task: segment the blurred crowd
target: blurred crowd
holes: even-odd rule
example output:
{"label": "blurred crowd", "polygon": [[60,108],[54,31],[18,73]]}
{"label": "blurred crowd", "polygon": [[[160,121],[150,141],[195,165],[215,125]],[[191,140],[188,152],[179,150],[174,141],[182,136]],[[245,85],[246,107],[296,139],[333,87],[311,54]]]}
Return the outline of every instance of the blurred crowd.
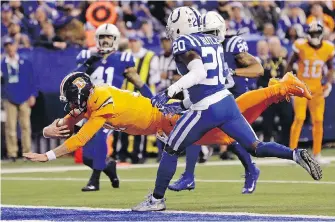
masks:
{"label": "blurred crowd", "polygon": [[1,1],[1,36],[9,36],[15,39],[20,48],[26,48],[40,46],[51,48],[64,49],[69,44],[77,45],[81,47],[91,47],[95,45],[93,34],[96,27],[105,22],[115,23],[119,29],[124,41],[131,35],[135,33],[140,36],[145,48],[160,53],[161,47],[159,41],[160,34],[164,31],[168,15],[175,8],[183,5],[195,7],[202,13],[211,10],[216,10],[225,18],[229,35],[238,33],[259,35],[264,37],[279,36],[283,44],[287,44],[304,35],[304,27],[316,19],[325,26],[325,38],[331,41],[335,40],[334,27],[335,1],[296,1],[292,2],[278,1],[252,1],[248,2],[226,1],[109,1],[11,1]]}
{"label": "blurred crowd", "polygon": [[[264,66],[266,75],[254,83],[253,88],[266,86],[269,78],[283,75],[285,63],[291,51],[291,45],[297,39],[304,36],[304,32],[308,24],[316,20],[322,23],[325,29],[324,39],[334,42],[335,38],[334,26],[335,6],[335,1],[257,1],[244,2],[230,1],[114,1],[55,1],[51,0],[45,1],[1,1],[1,33],[2,45],[11,41],[15,43],[19,50],[27,49],[32,50],[36,47],[43,47],[56,50],[65,50],[68,46],[82,48],[94,48],[95,44],[94,32],[99,25],[105,23],[113,23],[119,28],[121,35],[120,50],[130,49],[136,58],[141,56],[143,50],[149,50],[155,54],[150,72],[152,84],[156,86],[156,91],[164,90],[176,80],[177,72],[171,53],[171,43],[164,32],[168,15],[175,8],[181,6],[191,6],[196,8],[202,13],[213,10],[218,11],[225,19],[228,30],[228,35],[241,35],[247,39],[262,38],[257,44],[257,56]],[[283,132],[281,142],[286,145],[288,141],[289,130],[293,117],[292,107],[281,107],[282,113],[278,113],[278,108],[274,107],[264,114],[263,129],[264,140],[271,140],[273,136],[272,130],[277,114],[283,122],[280,128]]]}

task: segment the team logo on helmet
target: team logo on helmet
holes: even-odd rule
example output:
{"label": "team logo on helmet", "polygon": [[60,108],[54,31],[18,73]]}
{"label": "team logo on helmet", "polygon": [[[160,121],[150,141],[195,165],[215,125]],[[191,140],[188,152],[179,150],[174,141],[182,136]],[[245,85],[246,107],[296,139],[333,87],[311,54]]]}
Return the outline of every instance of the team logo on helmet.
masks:
{"label": "team logo on helmet", "polygon": [[79,77],[75,79],[72,83],[77,86],[79,90],[83,89],[86,85],[86,83],[84,79],[80,77]]}

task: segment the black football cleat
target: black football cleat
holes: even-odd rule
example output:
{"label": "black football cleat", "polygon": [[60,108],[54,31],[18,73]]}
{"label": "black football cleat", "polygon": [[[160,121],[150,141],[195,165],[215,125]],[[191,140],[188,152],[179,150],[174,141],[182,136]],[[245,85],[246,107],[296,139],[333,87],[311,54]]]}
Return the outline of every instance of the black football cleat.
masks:
{"label": "black football cleat", "polygon": [[111,180],[112,187],[115,188],[119,188],[119,183],[120,183],[118,178],[113,178],[115,179]]}
{"label": "black football cleat", "polygon": [[99,191],[99,185],[95,185],[89,184],[87,185],[80,190],[83,192],[98,191]]}

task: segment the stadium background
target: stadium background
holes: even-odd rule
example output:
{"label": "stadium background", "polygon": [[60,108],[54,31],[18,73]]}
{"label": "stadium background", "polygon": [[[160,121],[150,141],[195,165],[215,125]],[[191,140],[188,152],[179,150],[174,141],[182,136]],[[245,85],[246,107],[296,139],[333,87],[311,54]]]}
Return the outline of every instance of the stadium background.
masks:
{"label": "stadium background", "polygon": [[[253,195],[240,195],[244,180],[240,176],[245,172],[239,161],[220,161],[216,155],[210,162],[196,166],[196,189],[192,192],[167,192],[167,207],[174,212],[133,214],[128,209],[141,201],[148,188],[153,187],[158,165],[151,159],[142,165],[118,166],[118,172],[121,183],[120,189],[112,189],[108,179],[103,174],[99,192],[82,193],[80,189],[87,181],[91,173],[87,166],[73,165],[73,158],[62,158],[46,163],[41,163],[1,161],[1,220],[34,220],[81,221],[130,220],[157,221],[176,220],[180,221],[203,220],[284,221],[335,221],[334,195],[335,171],[334,163],[323,167],[324,178],[320,181],[312,181],[306,172],[290,163],[276,159],[254,159],[261,172],[256,191]],[[33,138],[33,150],[43,152],[62,141],[42,139],[41,130],[55,118],[64,115],[63,106],[59,101],[59,85],[62,78],[76,67],[76,57],[80,50],[93,45],[94,24],[87,24],[86,16],[89,6],[95,1],[21,1],[1,1],[1,39],[10,34],[19,44],[20,55],[33,61],[35,81],[39,94],[31,115]],[[254,1],[238,3],[231,1],[178,1],[144,2],[138,1],[118,2],[111,2],[117,15],[116,23],[122,34],[122,47],[127,46],[127,38],[135,33],[143,40],[144,46],[160,53],[160,35],[164,28],[164,21],[174,7],[185,5],[196,7],[202,12],[209,10],[217,10],[226,18],[230,33],[247,32],[243,37],[247,40],[251,55],[258,56],[256,44],[272,35],[280,36],[286,58],[290,54],[292,41],[299,35],[303,37],[304,26],[310,14],[311,7],[315,2]],[[330,142],[329,147],[334,147],[335,133],[335,89],[327,99],[324,126],[324,142]],[[50,42],[42,47],[39,39],[45,34],[41,31],[42,23],[49,22],[48,31],[54,29],[61,44]],[[255,22],[256,28],[234,26],[232,7],[239,7],[243,13],[243,19]],[[324,13],[330,22],[334,20],[335,1],[319,1]],[[301,145],[310,146],[312,138],[310,121],[307,117],[301,136]],[[1,157],[5,159],[6,153],[4,123],[7,115],[1,110]],[[146,20],[153,25],[148,28],[153,34],[151,40],[145,38],[141,24]],[[299,15],[299,24],[293,25],[286,15],[296,8]],[[335,149],[325,149],[323,155],[334,162]],[[181,157],[174,180],[183,172],[185,160]],[[325,38],[333,42],[335,38],[334,30],[327,32]],[[293,30],[291,38],[285,38],[287,29]],[[261,124],[254,125],[257,133],[262,133]],[[263,27],[269,21],[276,29],[267,24],[264,32]],[[115,16],[106,17],[113,21]],[[330,217],[323,216],[319,217],[314,215],[326,215]],[[151,151],[156,152],[155,146]],[[180,210],[188,212],[175,212]]]}
{"label": "stadium background", "polygon": [[[143,47],[152,50],[158,55],[162,52],[160,40],[165,28],[165,20],[173,8],[184,5],[195,7],[202,13],[211,10],[217,10],[226,20],[228,28],[228,34],[242,33],[243,38],[248,42],[249,52],[255,56],[259,56],[257,49],[257,43],[261,40],[265,40],[271,36],[276,36],[280,37],[283,50],[283,57],[287,59],[292,51],[292,42],[299,37],[304,37],[304,30],[311,16],[313,5],[318,4],[322,7],[324,15],[331,18],[330,24],[324,23],[326,30],[325,39],[334,42],[335,37],[334,30],[334,21],[335,5],[334,1],[307,2],[299,1],[292,2],[276,1],[269,1],[265,2],[257,1],[244,2],[228,1],[163,1],[159,2],[149,1],[116,1],[106,2],[84,1],[1,1],[2,14],[1,33],[2,39],[8,35],[18,42],[20,55],[33,61],[35,85],[39,92],[36,104],[33,108],[31,117],[33,142],[33,150],[44,152],[62,141],[52,141],[41,138],[41,132],[43,127],[51,123],[53,119],[64,115],[63,106],[59,101],[59,85],[63,77],[76,67],[76,56],[84,48],[94,47],[94,28],[105,21],[112,22],[118,26],[122,35],[121,44],[123,50],[127,48],[128,37],[136,35],[143,43]],[[326,106],[324,126],[324,142],[330,142],[335,140],[335,89],[326,100]],[[47,41],[61,43],[65,45],[49,44],[41,44],[41,36],[45,35],[45,22],[52,25],[48,28],[53,30],[58,39],[53,38]],[[307,117],[299,141],[308,142],[312,140],[310,119]],[[240,9],[243,19],[241,23],[237,24],[234,19],[236,7]],[[148,152],[157,152],[156,148],[152,146],[156,138],[150,137],[148,145]],[[6,156],[6,148],[4,140],[4,130],[2,130],[2,158]],[[290,19],[293,10],[298,11],[296,19]],[[7,117],[2,109],[2,128]],[[256,124],[255,129],[261,134],[262,129]]]}

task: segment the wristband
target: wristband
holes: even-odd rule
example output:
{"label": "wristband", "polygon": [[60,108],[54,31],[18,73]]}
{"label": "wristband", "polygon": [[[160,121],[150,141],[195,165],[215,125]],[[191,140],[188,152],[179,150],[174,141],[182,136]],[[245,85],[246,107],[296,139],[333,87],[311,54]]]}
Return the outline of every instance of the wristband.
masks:
{"label": "wristband", "polygon": [[56,159],[56,155],[55,155],[54,151],[51,150],[45,153],[46,154],[49,161],[54,160]]}

